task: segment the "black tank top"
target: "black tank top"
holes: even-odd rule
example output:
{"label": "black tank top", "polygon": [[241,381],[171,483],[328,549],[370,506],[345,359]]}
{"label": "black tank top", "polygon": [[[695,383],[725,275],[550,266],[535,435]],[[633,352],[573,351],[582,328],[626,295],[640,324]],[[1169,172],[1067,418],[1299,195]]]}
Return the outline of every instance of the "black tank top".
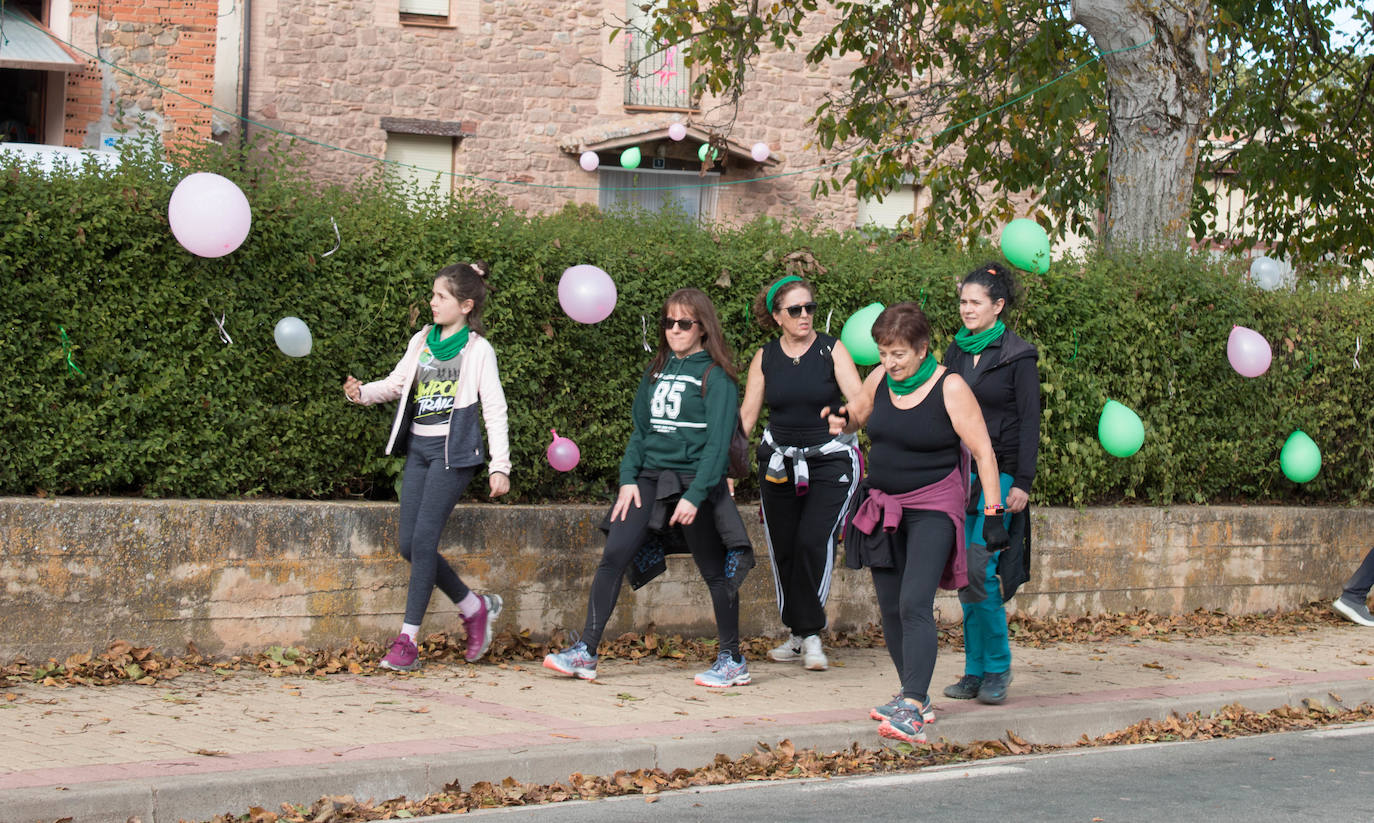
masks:
{"label": "black tank top", "polygon": [[768,427],[777,443],[786,446],[808,446],[821,444],[831,439],[826,422],[818,416],[822,408],[829,406],[833,409],[842,404],[843,400],[834,373],[833,352],[836,338],[818,332],[812,344],[795,362],[783,352],[778,338],[764,345],[761,366],[765,381],[765,401],[769,410]]}
{"label": "black tank top", "polygon": [[867,425],[872,445],[869,454],[869,481],[873,487],[889,494],[903,494],[941,480],[958,466],[960,457],[960,440],[953,427],[943,400],[943,383],[951,371],[946,370],[938,379],[927,396],[912,409],[900,409],[893,405],[886,383],[881,383],[875,392],[874,407]]}

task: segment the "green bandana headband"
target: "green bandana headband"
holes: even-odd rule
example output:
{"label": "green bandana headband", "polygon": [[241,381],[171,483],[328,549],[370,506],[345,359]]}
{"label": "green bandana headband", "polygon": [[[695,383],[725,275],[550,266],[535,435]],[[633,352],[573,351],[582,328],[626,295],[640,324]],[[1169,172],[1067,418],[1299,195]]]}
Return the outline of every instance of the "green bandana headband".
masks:
{"label": "green bandana headband", "polygon": [[789,275],[782,278],[772,285],[767,292],[765,304],[766,309],[771,313],[777,309],[774,303],[774,298],[781,287],[789,283],[802,281],[801,277],[794,275]]}
{"label": "green bandana headband", "polygon": [[430,331],[426,339],[426,343],[430,351],[437,360],[444,361],[450,360],[459,354],[468,341],[470,334],[470,328],[466,325],[458,332],[445,339],[440,339],[441,327],[436,324],[431,326]]}
{"label": "green bandana headband", "polygon": [[1001,337],[1006,330],[1004,323],[999,319],[990,328],[978,333],[971,333],[966,327],[960,328],[955,337],[955,342],[961,350],[967,353],[976,355],[981,353],[986,347]]}
{"label": "green bandana headband", "polygon": [[937,360],[928,353],[912,377],[901,380],[894,380],[890,374],[885,377],[888,388],[895,394],[902,396],[912,393],[927,380],[935,371],[938,365]]}

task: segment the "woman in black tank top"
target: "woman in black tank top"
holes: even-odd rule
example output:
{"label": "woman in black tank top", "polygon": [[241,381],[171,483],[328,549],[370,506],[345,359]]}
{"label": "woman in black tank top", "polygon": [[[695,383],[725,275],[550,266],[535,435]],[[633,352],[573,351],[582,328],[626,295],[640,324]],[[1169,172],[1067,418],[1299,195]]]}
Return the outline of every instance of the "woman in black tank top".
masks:
{"label": "woman in black tank top", "polygon": [[[906,301],[883,310],[871,329],[882,363],[865,381],[859,400],[847,407],[848,419],[830,416],[831,431],[855,430],[866,423],[872,444],[868,478],[845,536],[847,565],[871,568],[887,647],[901,679],[901,691],[888,703],[873,708],[869,716],[880,721],[879,735],[912,743],[925,742],[924,725],[935,718],[928,692],[938,644],[932,604],[937,587],[952,588],[968,586],[963,530],[969,479],[964,447],[976,460],[986,499],[1002,506],[995,456],[977,401],[966,382],[930,357],[930,325],[917,304]],[[986,518],[984,536],[987,546],[1004,546],[1008,540],[1000,518]],[[900,505],[900,517],[887,505]],[[891,534],[882,527],[896,526]]]}
{"label": "woman in black tank top", "polygon": [[764,329],[781,329],[780,336],[761,347],[752,357],[740,417],[744,430],[751,433],[766,402],[770,416],[758,449],[760,498],[781,620],[789,631],[782,643],[768,654],[776,662],[801,661],[809,671],[828,668],[820,636],[827,624],[825,610],[843,519],[860,480],[861,466],[854,436],[832,436],[821,410],[839,406],[843,397],[856,397],[863,388],[856,367],[840,340],[814,330],[817,306],[811,284],[793,275],[774,281],[759,292],[754,304],[755,318]]}

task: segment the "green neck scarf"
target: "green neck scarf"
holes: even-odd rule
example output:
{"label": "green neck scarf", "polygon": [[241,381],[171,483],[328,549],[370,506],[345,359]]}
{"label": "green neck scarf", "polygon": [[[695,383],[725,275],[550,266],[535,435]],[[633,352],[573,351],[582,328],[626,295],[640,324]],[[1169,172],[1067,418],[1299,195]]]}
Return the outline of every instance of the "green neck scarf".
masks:
{"label": "green neck scarf", "polygon": [[976,355],[981,353],[989,345],[1000,338],[1006,330],[1004,323],[999,319],[990,328],[978,333],[971,333],[966,327],[960,328],[955,337],[955,342],[960,349],[967,353]]}
{"label": "green neck scarf", "polygon": [[440,340],[441,328],[437,323],[431,327],[425,342],[436,360],[445,361],[450,360],[459,354],[468,341],[470,334],[470,329],[466,324],[461,330],[445,339]]}
{"label": "green neck scarf", "polygon": [[903,380],[894,380],[889,373],[886,377],[886,383],[889,389],[895,394],[902,396],[912,393],[927,380],[931,377],[938,365],[936,359],[929,352],[913,375]]}

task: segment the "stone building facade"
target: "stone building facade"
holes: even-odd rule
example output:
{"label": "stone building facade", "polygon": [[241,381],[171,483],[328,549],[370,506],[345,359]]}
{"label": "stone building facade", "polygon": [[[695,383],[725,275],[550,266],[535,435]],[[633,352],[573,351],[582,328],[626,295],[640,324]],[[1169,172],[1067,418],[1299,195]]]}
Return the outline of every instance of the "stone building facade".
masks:
{"label": "stone building facade", "polygon": [[[827,93],[842,88],[853,65],[841,60],[821,67],[807,66],[800,52],[772,54],[760,61],[738,106],[689,98],[690,73],[677,49],[665,49],[632,30],[612,39],[611,30],[644,15],[634,0],[575,0],[559,3],[471,0],[17,0],[72,56],[43,100],[28,110],[47,112],[28,140],[88,148],[108,147],[122,127],[140,122],[157,130],[165,142],[237,139],[244,120],[304,138],[311,169],[323,180],[343,182],[383,168],[444,188],[468,186],[494,190],[521,210],[550,211],[570,203],[665,208],[671,204],[703,219],[733,223],[764,215],[842,229],[856,225],[864,209],[851,190],[813,199],[812,187],[835,158],[812,147],[807,119]],[[638,147],[642,164],[632,171],[621,167],[621,153]],[[596,154],[600,167],[586,172],[579,163],[586,151]],[[714,140],[715,163],[698,159],[703,143]],[[757,162],[750,154],[759,142],[768,145],[767,160]],[[668,131],[676,123],[688,128],[681,141]]]}

